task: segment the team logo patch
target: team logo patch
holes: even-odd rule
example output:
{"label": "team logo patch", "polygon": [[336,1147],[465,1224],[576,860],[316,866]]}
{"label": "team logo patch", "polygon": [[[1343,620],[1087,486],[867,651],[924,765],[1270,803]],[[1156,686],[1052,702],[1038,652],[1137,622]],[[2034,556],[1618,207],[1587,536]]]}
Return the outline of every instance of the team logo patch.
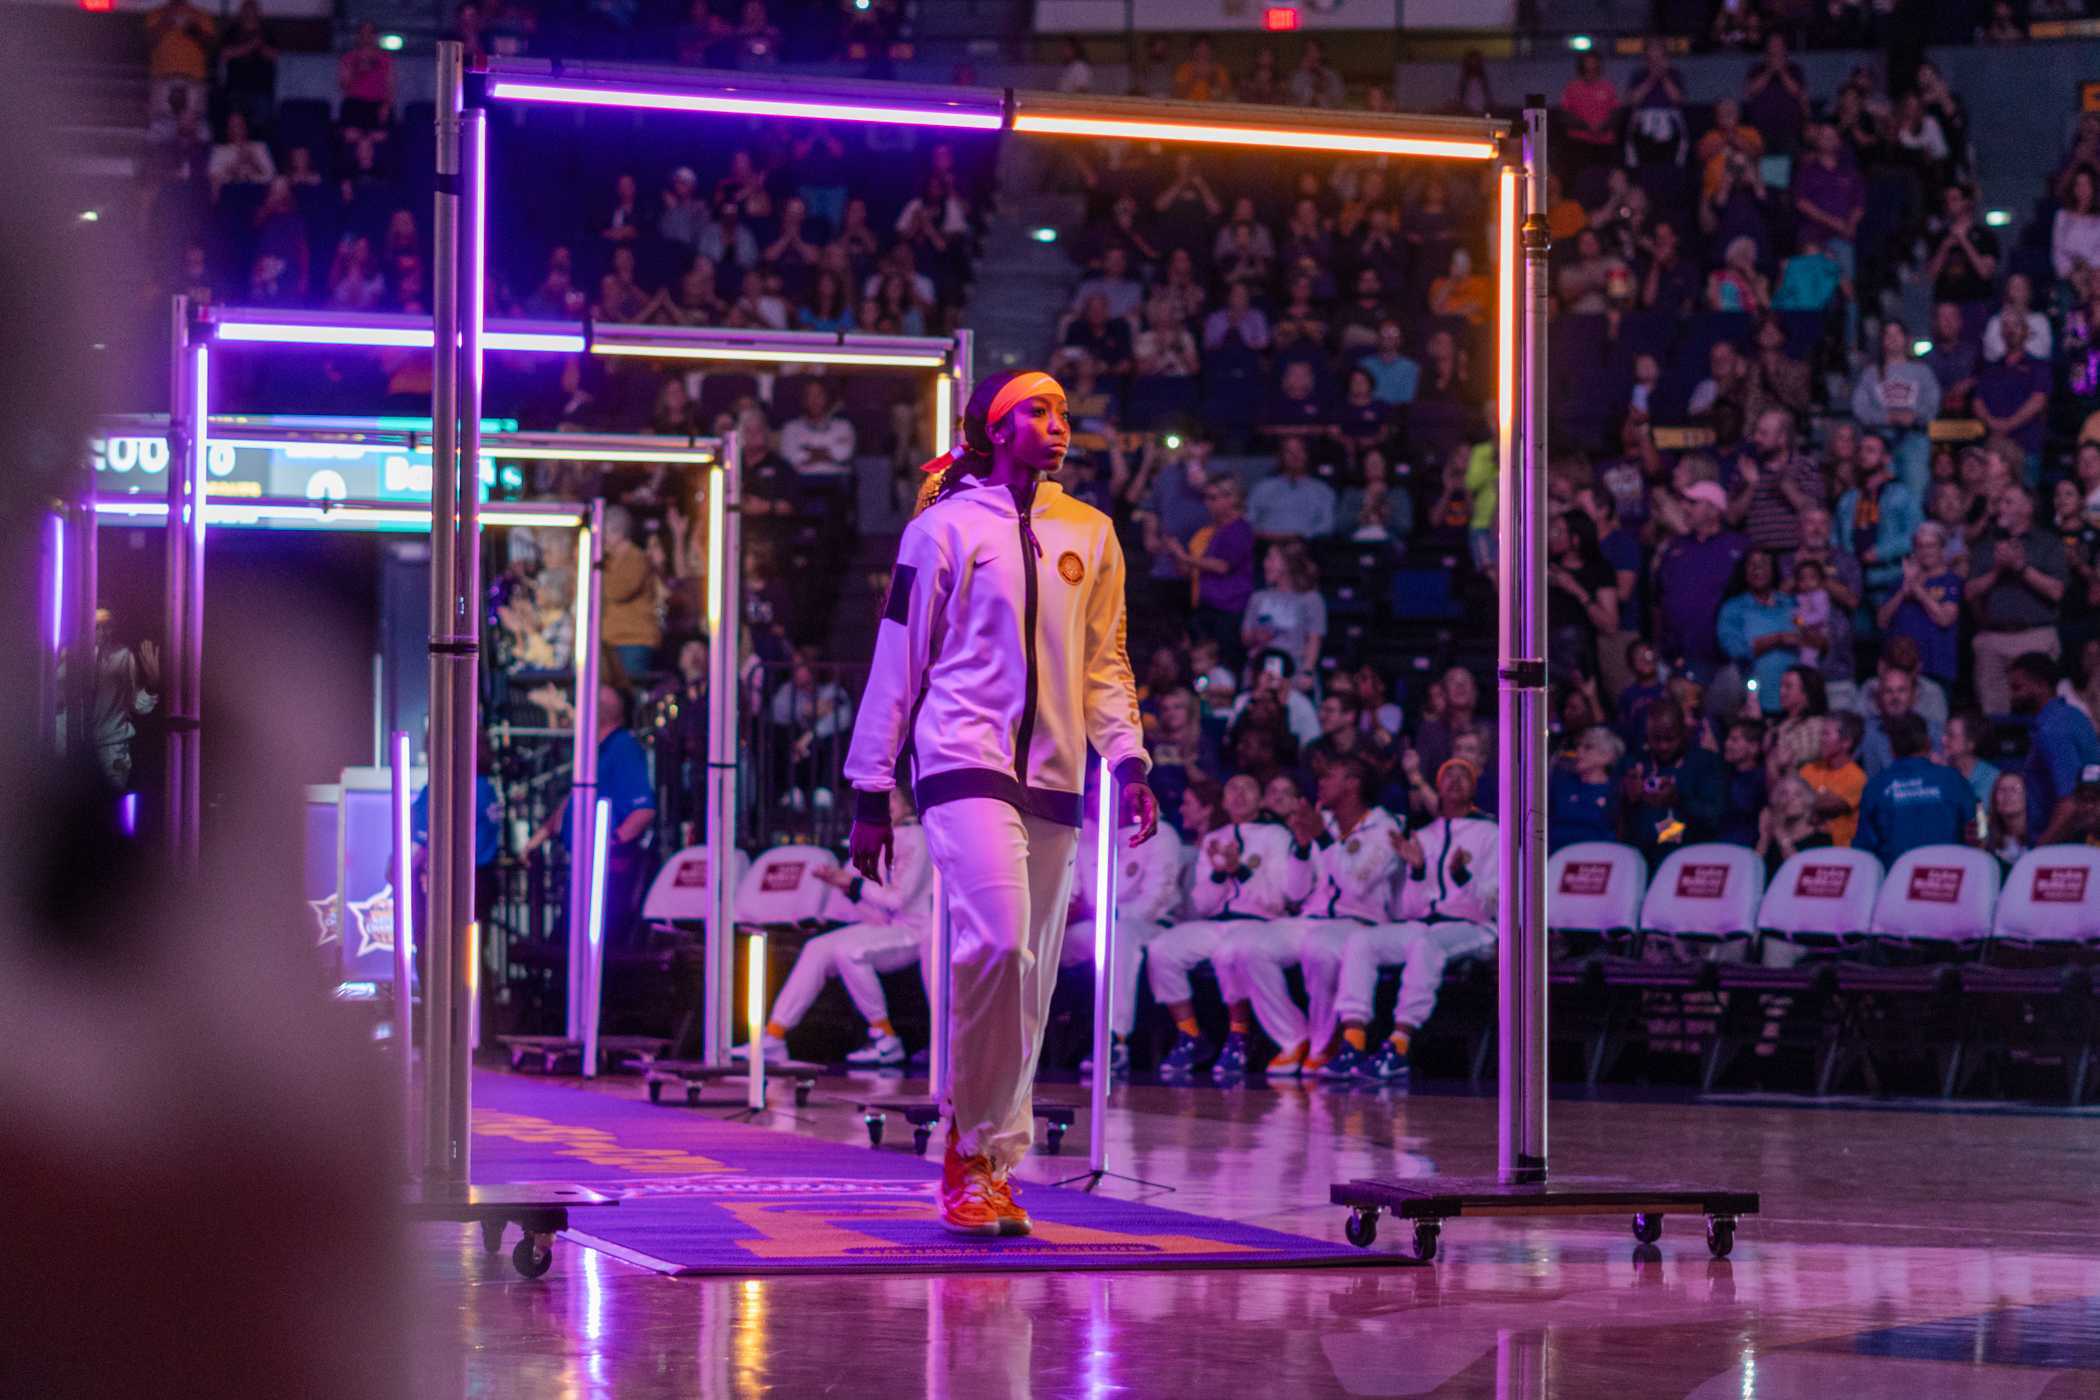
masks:
{"label": "team logo patch", "polygon": [[1067,583],[1075,585],[1081,582],[1085,573],[1083,562],[1075,552],[1067,551],[1060,555],[1057,565],[1059,574]]}
{"label": "team logo patch", "polygon": [[1258,854],[1254,854],[1247,857],[1247,865],[1250,870],[1258,869],[1262,861],[1262,857]]}
{"label": "team logo patch", "polygon": [[1132,879],[1138,878],[1140,874],[1140,865],[1135,861],[1131,861],[1125,868],[1125,877]]}
{"label": "team logo patch", "polygon": [[1361,846],[1360,838],[1351,837],[1346,843],[1345,847],[1346,853],[1352,856],[1360,852]]}

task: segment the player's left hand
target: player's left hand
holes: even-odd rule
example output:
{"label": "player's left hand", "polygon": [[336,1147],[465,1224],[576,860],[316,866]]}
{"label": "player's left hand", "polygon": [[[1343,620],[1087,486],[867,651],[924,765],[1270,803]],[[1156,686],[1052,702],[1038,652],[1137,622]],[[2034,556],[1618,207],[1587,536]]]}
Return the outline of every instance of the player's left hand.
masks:
{"label": "player's left hand", "polygon": [[1157,833],[1159,811],[1157,797],[1146,783],[1136,782],[1124,786],[1120,795],[1120,821],[1122,825],[1138,827],[1128,843],[1133,847],[1141,845],[1153,838]]}

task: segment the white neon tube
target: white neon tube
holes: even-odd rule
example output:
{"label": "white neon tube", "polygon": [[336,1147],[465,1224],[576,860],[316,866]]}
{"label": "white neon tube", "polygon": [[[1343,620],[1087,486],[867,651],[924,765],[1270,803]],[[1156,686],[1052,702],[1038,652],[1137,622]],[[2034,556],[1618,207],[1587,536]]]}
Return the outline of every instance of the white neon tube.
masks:
{"label": "white neon tube", "polygon": [[419,1114],[414,1085],[413,1020],[414,896],[410,785],[411,763],[409,734],[398,729],[391,735],[392,818],[395,858],[393,873],[394,932],[393,1043],[401,1100],[404,1151],[411,1171],[419,1158],[415,1129]]}
{"label": "white neon tube", "polygon": [[801,99],[672,92],[582,84],[494,79],[487,86],[488,98],[611,108],[867,122],[995,131],[1004,125],[1000,113]]}
{"label": "white neon tube", "polygon": [[753,931],[747,941],[747,1044],[749,1065],[747,1107],[754,1110],[763,1109],[765,1103],[763,1038],[766,1015],[767,939],[764,931]]}
{"label": "white neon tube", "polygon": [[1116,925],[1118,805],[1115,778],[1105,757],[1097,767],[1096,860],[1094,899],[1094,986],[1093,1069],[1090,1090],[1090,1129],[1089,1170],[1098,1174],[1106,1170],[1106,1114],[1113,1072],[1112,993]]}
{"label": "white neon tube", "polygon": [[1497,413],[1499,462],[1504,473],[1509,470],[1513,431],[1516,376],[1517,264],[1521,255],[1518,243],[1518,172],[1514,165],[1502,168],[1498,184],[1497,335]]}
{"label": "white neon tube", "polygon": [[590,348],[592,354],[657,359],[683,359],[748,363],[802,363],[851,366],[940,367],[946,358],[940,354],[839,350],[825,351],[761,347],[687,345],[674,342],[594,342]]}
{"label": "white neon tube", "polygon": [[62,517],[53,514],[50,518],[51,540],[49,639],[51,652],[55,655],[63,649],[64,629],[65,561],[64,557],[65,523]]}
{"label": "white neon tube", "polygon": [[598,1060],[598,1033],[600,1016],[605,908],[605,875],[610,814],[609,799],[600,798],[591,812],[591,861],[589,899],[586,929],[588,944],[588,969],[584,983],[586,998],[582,1011],[584,1028],[581,1068],[585,1077],[595,1077]]}
{"label": "white neon tube", "polygon": [[940,456],[952,451],[955,413],[955,380],[953,374],[944,372],[935,377],[935,420],[933,428],[932,441],[935,456]]}
{"label": "white neon tube", "polygon": [[[362,530],[385,525],[428,528],[431,517],[429,507],[325,503],[306,505],[283,502],[254,502],[232,497],[207,501],[204,513],[208,522],[217,525],[303,524],[325,529]],[[534,526],[579,526],[583,517],[579,511],[493,507],[480,512],[483,526],[525,527]],[[166,519],[167,502],[156,498],[126,497],[95,500],[95,514],[123,519]]]}
{"label": "white neon tube", "polygon": [[723,499],[725,475],[722,467],[717,465],[708,473],[707,534],[709,553],[706,584],[706,612],[710,646],[720,645],[724,595],[723,556],[725,516]]}

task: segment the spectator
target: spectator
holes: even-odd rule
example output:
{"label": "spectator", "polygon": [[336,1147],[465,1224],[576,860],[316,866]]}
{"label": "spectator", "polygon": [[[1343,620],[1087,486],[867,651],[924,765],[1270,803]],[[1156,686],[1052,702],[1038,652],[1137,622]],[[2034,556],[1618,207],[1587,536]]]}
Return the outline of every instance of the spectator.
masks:
{"label": "spectator", "polygon": [[2077,269],[2100,270],[2100,194],[2096,194],[2096,177],[2092,170],[2081,168],[2072,173],[2067,198],[2054,216],[2051,245],[2052,265],[2059,280],[2070,281]]}
{"label": "spectator", "polygon": [[1288,95],[1291,105],[1310,108],[1339,109],[1343,107],[1345,92],[1342,76],[1326,62],[1324,46],[1320,41],[1307,39],[1299,65],[1288,81]]}
{"label": "spectator", "polygon": [[[760,249],[754,234],[743,222],[747,206],[737,201],[718,202],[714,218],[701,228],[696,245],[697,252],[720,269],[731,268],[730,291],[741,291],[748,275],[760,263]],[[929,282],[926,299],[931,301],[931,287]]]}
{"label": "spectator", "polygon": [[599,320],[616,323],[639,322],[651,303],[653,297],[637,281],[635,254],[630,247],[616,247],[612,255],[610,270],[601,278],[594,314]]}
{"label": "spectator", "polygon": [[1484,326],[1494,307],[1494,291],[1490,279],[1474,271],[1470,252],[1463,248],[1452,250],[1446,275],[1438,277],[1431,283],[1429,295],[1430,310],[1435,316],[1460,318],[1474,326]]}
{"label": "spectator", "polygon": [[1719,757],[1709,749],[1690,744],[1684,712],[1675,704],[1661,703],[1650,707],[1646,719],[1645,748],[1620,781],[1628,840],[1640,850],[1652,870],[1672,849],[1717,839],[1729,781]]}
{"label": "spectator", "polygon": [[1462,56],[1457,89],[1450,109],[1458,113],[1474,116],[1487,116],[1493,113],[1495,106],[1484,56],[1479,49],[1470,49]]}
{"label": "spectator", "polygon": [[1761,834],[1760,815],[1767,806],[1767,785],[1763,749],[1766,725],[1760,720],[1741,716],[1728,724],[1723,742],[1722,758],[1727,784],[1723,812],[1715,839],[1728,844],[1757,847]]}
{"label": "spectator", "polygon": [[[148,12],[145,23],[148,46],[149,111],[157,115],[180,109],[202,119],[207,109],[207,83],[210,75],[211,47],[217,30],[214,22],[204,11],[184,0],[166,0]],[[172,95],[179,90],[183,95],[178,99]]]}
{"label": "spectator", "polygon": [[2021,654],[2010,663],[2006,681],[2012,713],[2029,723],[2028,753],[2021,774],[2026,788],[2028,829],[2043,835],[2035,844],[2045,844],[2052,828],[2069,815],[2073,792],[2085,778],[2088,769],[2100,763],[2100,738],[2091,719],[2056,691],[2061,672],[2053,655],[2037,650]]}
{"label": "spectator", "polygon": [[1201,361],[1196,345],[1175,302],[1156,297],[1146,306],[1147,328],[1136,337],[1134,349],[1135,369],[1140,376],[1159,378],[1191,378],[1200,371]]}
{"label": "spectator", "polygon": [[1269,550],[1263,563],[1264,587],[1251,595],[1241,625],[1241,640],[1251,654],[1275,649],[1284,653],[1293,662],[1293,681],[1298,690],[1313,690],[1319,673],[1320,651],[1327,629],[1326,603],[1318,587],[1318,571],[1302,542],[1293,539]]}
{"label": "spectator", "polygon": [[633,245],[640,237],[642,216],[637,184],[633,175],[624,172],[615,177],[615,188],[610,210],[597,221],[600,239],[611,248]]}
{"label": "spectator", "polygon": [[1769,284],[1758,269],[1758,245],[1753,237],[1739,236],[1728,240],[1723,263],[1709,275],[1707,286],[1707,303],[1710,310],[1758,315],[1770,309],[1771,299]]}
{"label": "spectator", "polygon": [[1892,136],[1894,146],[1908,157],[1908,163],[1916,169],[1926,190],[1938,189],[1948,184],[1952,169],[1952,153],[1936,116],[1927,110],[1918,94],[1914,91],[1904,95],[1899,102]]}
{"label": "spectator", "polygon": [[1062,65],[1057,84],[1057,92],[1069,94],[1085,94],[1092,90],[1093,72],[1084,44],[1077,36],[1065,39]]}
{"label": "spectator", "polygon": [[1870,600],[1877,606],[1897,585],[1916,528],[1922,517],[1921,507],[1904,482],[1898,479],[1885,437],[1871,432],[1859,435],[1858,484],[1841,494],[1836,509],[1840,545],[1860,559]]}
{"label": "spectator", "polygon": [[1801,766],[1799,777],[1815,794],[1816,817],[1827,825],[1832,845],[1850,847],[1857,829],[1859,806],[1867,777],[1854,756],[1864,731],[1864,722],[1858,714],[1846,711],[1824,717],[1822,750],[1816,759]]}
{"label": "spectator", "polygon": [[1753,549],[1745,554],[1719,613],[1716,626],[1719,648],[1740,669],[1747,692],[1765,714],[1777,714],[1781,708],[1779,693],[1782,674],[1799,662],[1801,647],[1816,643],[1806,638],[1795,620],[1796,600],[1778,589],[1777,558],[1767,550]]}
{"label": "spectator", "polygon": [[1810,413],[1813,388],[1809,365],[1786,352],[1786,330],[1777,317],[1768,313],[1760,318],[1753,333],[1755,354],[1749,365],[1749,385],[1746,397],[1746,422],[1753,424],[1770,408],[1784,408],[1789,414],[1789,436],[1794,422]]}
{"label": "spectator", "polygon": [[1073,354],[1098,361],[1107,373],[1119,378],[1131,372],[1134,357],[1133,340],[1129,321],[1111,315],[1108,298],[1098,293],[1085,298],[1081,317],[1073,322],[1064,337],[1065,350],[1059,358],[1068,358]]}
{"label": "spectator", "polygon": [[1652,36],[1644,42],[1643,69],[1630,80],[1624,102],[1629,111],[1626,127],[1625,152],[1629,166],[1683,166],[1689,149],[1688,127],[1683,113],[1687,92],[1681,73],[1669,62],[1667,45],[1661,38]]}
{"label": "spectator", "polygon": [[1255,53],[1253,66],[1246,78],[1237,84],[1237,97],[1240,102],[1257,104],[1280,105],[1286,101],[1286,92],[1278,71],[1278,58],[1274,49],[1265,47]]}
{"label": "spectator", "polygon": [[238,113],[253,128],[268,128],[274,119],[277,85],[278,49],[271,43],[256,0],[243,0],[218,53],[222,78],[222,91],[230,117]]}
{"label": "spectator", "polygon": [[226,120],[225,139],[211,150],[207,174],[214,201],[228,185],[269,185],[276,177],[276,170],[268,146],[251,136],[248,120],[243,112],[235,111]]}
{"label": "spectator", "polygon": [[1965,708],[1951,715],[1943,731],[1942,744],[1946,763],[1960,774],[1969,785],[1976,801],[1988,809],[2001,770],[1980,756],[1980,745],[1990,734],[1988,724],[1979,710]]}
{"label": "spectator", "polygon": [[1822,504],[1823,478],[1815,463],[1799,453],[1795,446],[1793,413],[1786,407],[1775,405],[1756,414],[1748,452],[1736,464],[1737,491],[1729,498],[1728,521],[1743,530],[1754,547],[1786,554],[1802,545],[1804,514]]}
{"label": "spectator", "polygon": [[1613,288],[1630,288],[1630,273],[1621,260],[1606,252],[1596,230],[1586,228],[1577,235],[1574,257],[1561,266],[1557,284],[1559,308],[1565,313],[1580,315],[1601,315],[1611,309]]}
{"label": "spectator", "polygon": [[1589,50],[1577,55],[1576,74],[1564,85],[1558,102],[1565,122],[1564,133],[1571,146],[1572,164],[1578,172],[1607,163],[1619,144],[1618,117],[1619,97],[1615,84],[1603,72],[1600,54]]}
{"label": "spectator", "polygon": [[1951,689],[1960,672],[1959,635],[1960,606],[1964,589],[1962,577],[1948,565],[1945,552],[1946,530],[1930,519],[1916,526],[1912,553],[1902,561],[1902,582],[1877,609],[1877,624],[1888,635],[1910,637],[1919,647],[1924,672]]}
{"label": "spectator", "polygon": [[1357,465],[1361,484],[1344,490],[1337,507],[1337,532],[1344,537],[1359,541],[1402,541],[1414,533],[1414,508],[1408,491],[1394,484],[1385,452],[1375,447],[1362,452]]}
{"label": "spectator", "polygon": [[1936,748],[1940,737],[1937,727],[1918,708],[1919,681],[1915,672],[1895,664],[1882,664],[1874,686],[1873,709],[1866,718],[1858,753],[1859,764],[1871,780],[1901,757],[1895,752],[1893,727],[1900,721],[1915,718],[1926,732],[1925,750]]}
{"label": "spectator", "polygon": [[1958,185],[1952,185],[1942,194],[1944,213],[1933,236],[1938,240],[1925,268],[1924,278],[1932,283],[1934,300],[1961,303],[1983,300],[1991,295],[1998,269],[1999,245],[1995,235],[1977,220],[1970,192]]}
{"label": "spectator", "polygon": [[1738,174],[1754,165],[1765,154],[1765,140],[1759,131],[1743,123],[1741,105],[1736,99],[1724,97],[1715,104],[1714,124],[1700,139],[1694,152],[1701,169],[1702,197],[1712,199],[1733,172]]}
{"label": "spectator", "polygon": [[357,28],[354,46],[343,53],[338,64],[338,80],[341,97],[338,119],[344,141],[352,146],[363,140],[383,140],[392,126],[395,95],[395,78],[392,55],[379,45],[377,26],[370,21],[362,21]]}
{"label": "spectator", "polygon": [[1767,730],[1767,769],[1773,781],[1796,774],[1803,765],[1819,758],[1824,747],[1823,719],[1830,711],[1825,679],[1816,668],[1797,665],[1781,675],[1778,690],[1777,722]]}
{"label": "spectator", "polygon": [[1477,713],[1481,693],[1472,672],[1461,666],[1451,666],[1431,687],[1411,752],[1418,756],[1420,768],[1431,775],[1456,754],[1458,742],[1469,735],[1492,740],[1493,722]]}
{"label": "spectator", "polygon": [[2037,830],[2031,826],[2026,782],[2022,772],[2009,771],[1999,774],[1992,788],[1987,811],[1979,822],[1981,834],[1977,844],[1996,858],[2006,873],[2037,843]]}
{"label": "spectator", "polygon": [[1255,533],[1264,540],[1276,541],[1322,537],[1333,533],[1336,503],[1333,489],[1325,482],[1309,475],[1310,453],[1304,437],[1285,437],[1279,445],[1279,471],[1256,485],[1248,500],[1248,517]]}
{"label": "spectator", "polygon": [[1667,220],[1658,220],[1651,229],[1639,268],[1638,300],[1641,307],[1674,316],[1686,315],[1701,286],[1698,272],[1682,254],[1681,241],[1675,224]]}
{"label": "spectator", "polygon": [[1402,329],[1398,321],[1389,317],[1379,323],[1376,349],[1358,361],[1358,365],[1372,378],[1374,396],[1387,405],[1398,406],[1413,402],[1420,380],[1420,366],[1404,354]]}
{"label": "spectator", "polygon": [[1922,361],[1932,373],[1939,388],[1942,407],[1950,416],[1965,416],[1981,362],[1981,347],[1964,339],[1961,308],[1954,303],[1941,301],[1935,305],[1931,346]]}
{"label": "spectator", "polygon": [[2009,485],[1999,492],[1990,512],[1994,527],[1972,546],[1975,560],[1964,592],[1977,628],[1973,641],[1974,681],[1977,697],[1987,714],[2005,715],[2014,700],[2008,673],[2014,659],[2031,653],[2054,659],[2061,649],[2054,623],[2066,588],[2068,569],[2061,541],[2054,532],[2036,526],[2034,497],[2023,486]]}
{"label": "spectator", "polygon": [[1787,776],[1772,784],[1769,790],[1769,803],[1758,814],[1759,834],[1755,849],[1765,862],[1768,882],[1789,858],[1803,850],[1826,848],[1832,845],[1831,837],[1816,812],[1816,792],[1798,776]]}
{"label": "spectator", "polygon": [[1865,427],[1893,430],[1898,436],[1903,480],[1915,498],[1921,501],[1929,478],[1929,445],[1924,434],[1940,408],[1940,384],[1929,367],[1912,358],[1912,336],[1899,320],[1891,317],[1882,326],[1879,357],[1859,376],[1852,399],[1853,416]]}
{"label": "spectator", "polygon": [[1695,386],[1687,404],[1687,410],[1694,419],[1711,419],[1719,411],[1725,412],[1737,423],[1745,422],[1750,389],[1749,366],[1734,341],[1718,340],[1709,351],[1709,375]]}
{"label": "spectator", "polygon": [[1237,477],[1221,476],[1206,483],[1205,500],[1211,523],[1199,528],[1186,544],[1168,535],[1163,542],[1190,582],[1193,635],[1213,642],[1223,654],[1235,662],[1240,658],[1239,630],[1242,616],[1253,591],[1254,531],[1244,516],[1244,491]]}
{"label": "spectator", "polygon": [[1766,36],[1762,56],[1749,73],[1742,101],[1744,117],[1762,135],[1772,153],[1784,155],[1792,153],[1808,120],[1809,99],[1802,68],[1789,58],[1785,37],[1775,30]]}
{"label": "spectator", "polygon": [[1584,677],[1598,674],[1598,638],[1617,635],[1621,614],[1617,573],[1601,554],[1594,519],[1580,511],[1562,511],[1551,516],[1547,532],[1548,572],[1548,656]]}
{"label": "spectator", "polygon": [[780,453],[801,477],[840,480],[850,473],[858,439],[851,421],[838,412],[828,385],[820,379],[812,379],[803,386],[803,415],[787,424],[780,433]]}
{"label": "spectator", "polygon": [[370,240],[362,234],[345,234],[339,245],[328,276],[329,306],[340,310],[361,312],[379,310],[385,295],[385,281],[373,258]]}
{"label": "spectator", "polygon": [[1717,634],[1717,621],[1723,598],[1751,544],[1745,537],[1721,528],[1729,500],[1719,484],[1705,481],[1694,483],[1685,494],[1690,530],[1664,545],[1654,571],[1661,651],[1702,681],[1711,677],[1724,660]]}
{"label": "spectator", "polygon": [[1426,370],[1418,379],[1415,401],[1477,408],[1480,400],[1474,389],[1469,368],[1460,357],[1455,338],[1449,331],[1440,329],[1432,332],[1425,346]]}
{"label": "spectator", "polygon": [[2048,317],[2032,306],[2033,292],[2032,282],[2025,274],[2016,272],[2006,278],[2003,302],[1998,312],[1986,322],[1982,343],[1983,357],[1987,364],[2002,361],[2010,351],[2009,329],[2016,319],[2026,327],[2025,350],[2028,356],[2037,361],[2048,361],[2053,351],[2053,333]]}
{"label": "spectator", "polygon": [[817,273],[808,299],[795,310],[795,322],[797,329],[820,332],[846,332],[856,328],[855,314],[845,301],[845,285],[836,273],[827,269]]}
{"label": "spectator", "polygon": [[1611,777],[1625,753],[1625,744],[1610,728],[1599,725],[1583,730],[1576,742],[1569,762],[1555,765],[1549,776],[1547,833],[1549,853],[1585,841],[1617,842],[1622,810],[1620,787]]}
{"label": "spectator", "polygon": [[634,541],[635,521],[627,506],[611,505],[605,512],[605,557],[602,585],[602,642],[612,650],[629,681],[637,682],[653,673],[662,633],[657,611],[658,574],[647,553]]}
{"label": "spectator", "polygon": [[1850,286],[1840,262],[1826,249],[1820,235],[1811,227],[1800,232],[1797,250],[1783,261],[1778,286],[1772,291],[1772,310],[1786,312],[1826,312],[1846,293],[1847,341],[1851,340],[1850,323],[1856,312],[1856,304],[1849,298]]}

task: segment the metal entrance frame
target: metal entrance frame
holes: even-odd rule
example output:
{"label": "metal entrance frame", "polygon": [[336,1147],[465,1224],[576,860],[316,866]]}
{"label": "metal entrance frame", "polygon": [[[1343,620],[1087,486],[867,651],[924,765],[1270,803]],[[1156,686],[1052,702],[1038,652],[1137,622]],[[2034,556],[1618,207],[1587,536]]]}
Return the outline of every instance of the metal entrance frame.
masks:
{"label": "metal entrance frame", "polygon": [[[1475,118],[1263,110],[1234,105],[796,79],[626,65],[493,58],[469,76],[456,43],[439,48],[440,233],[437,254],[440,326],[451,307],[477,322],[486,253],[483,106],[501,102],[866,122],[936,128],[1200,143],[1333,154],[1369,154],[1480,162],[1498,170],[1497,446],[1501,465],[1499,607],[1501,1004],[1497,1195],[1505,1205],[1564,1211],[1572,1204],[1547,1202],[1545,787],[1546,783],[1545,526],[1547,271],[1545,101],[1529,97],[1519,125]],[[460,382],[440,374],[433,418],[474,423],[482,369],[478,337],[470,331],[461,341]],[[444,175],[465,168],[469,237],[446,237]],[[1584,1208],[1617,1210],[1651,1200],[1652,1192],[1586,1192]],[[463,462],[446,459],[455,479],[478,460],[470,431],[462,435]],[[734,650],[717,635],[714,662],[721,677]],[[1096,950],[1113,953],[1113,906],[1100,911],[1110,928]],[[934,1036],[938,1055],[946,1027],[941,1016]],[[730,629],[737,623],[731,608],[717,614]],[[937,960],[945,973],[945,926]],[[726,752],[715,782],[726,785]]]}

